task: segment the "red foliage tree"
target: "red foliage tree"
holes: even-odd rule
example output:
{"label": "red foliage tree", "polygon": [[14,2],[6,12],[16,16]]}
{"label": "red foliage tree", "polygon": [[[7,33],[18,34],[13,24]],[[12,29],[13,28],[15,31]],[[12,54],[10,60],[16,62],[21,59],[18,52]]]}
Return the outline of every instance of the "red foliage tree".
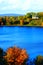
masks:
{"label": "red foliage tree", "polygon": [[28,53],[27,55],[26,50],[15,47],[11,47],[13,48],[8,48],[7,53],[6,51],[6,56],[3,57],[7,60],[8,64],[9,65],[23,65],[24,61],[28,59]]}

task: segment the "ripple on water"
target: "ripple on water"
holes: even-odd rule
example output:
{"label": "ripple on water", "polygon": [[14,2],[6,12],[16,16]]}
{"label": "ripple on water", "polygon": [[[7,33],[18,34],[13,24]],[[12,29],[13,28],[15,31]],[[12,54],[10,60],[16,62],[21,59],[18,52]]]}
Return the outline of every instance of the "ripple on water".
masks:
{"label": "ripple on water", "polygon": [[38,27],[0,27],[0,47],[4,49],[5,50],[9,47],[16,45],[17,46],[21,48],[25,48],[30,55],[32,57],[33,57],[40,54],[43,55],[43,28],[38,28],[40,27],[36,28]]}

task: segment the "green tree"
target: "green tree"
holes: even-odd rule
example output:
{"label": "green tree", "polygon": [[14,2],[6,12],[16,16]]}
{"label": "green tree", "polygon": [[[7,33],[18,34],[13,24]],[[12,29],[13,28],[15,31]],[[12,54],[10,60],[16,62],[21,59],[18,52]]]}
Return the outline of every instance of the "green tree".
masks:
{"label": "green tree", "polygon": [[37,65],[43,65],[43,56],[37,56],[35,60],[34,58],[34,64]]}
{"label": "green tree", "polygon": [[32,18],[32,14],[31,13],[27,13],[26,16],[28,18]]}

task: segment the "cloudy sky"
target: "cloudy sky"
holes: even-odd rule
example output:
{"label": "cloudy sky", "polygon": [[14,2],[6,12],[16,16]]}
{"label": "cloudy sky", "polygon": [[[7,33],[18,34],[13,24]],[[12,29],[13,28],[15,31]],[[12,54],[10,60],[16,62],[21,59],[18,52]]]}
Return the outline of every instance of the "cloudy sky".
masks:
{"label": "cloudy sky", "polygon": [[43,11],[43,0],[0,0],[0,14],[11,13],[24,14],[28,12],[34,12]]}

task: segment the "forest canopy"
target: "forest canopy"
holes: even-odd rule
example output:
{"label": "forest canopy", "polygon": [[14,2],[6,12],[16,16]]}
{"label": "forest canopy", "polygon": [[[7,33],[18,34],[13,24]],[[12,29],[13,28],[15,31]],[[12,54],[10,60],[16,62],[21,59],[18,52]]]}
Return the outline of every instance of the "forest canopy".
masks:
{"label": "forest canopy", "polygon": [[33,12],[29,12],[24,15],[20,16],[0,16],[0,25],[3,25],[12,26],[10,25],[15,26],[43,26],[43,12],[36,12],[38,13]]}

